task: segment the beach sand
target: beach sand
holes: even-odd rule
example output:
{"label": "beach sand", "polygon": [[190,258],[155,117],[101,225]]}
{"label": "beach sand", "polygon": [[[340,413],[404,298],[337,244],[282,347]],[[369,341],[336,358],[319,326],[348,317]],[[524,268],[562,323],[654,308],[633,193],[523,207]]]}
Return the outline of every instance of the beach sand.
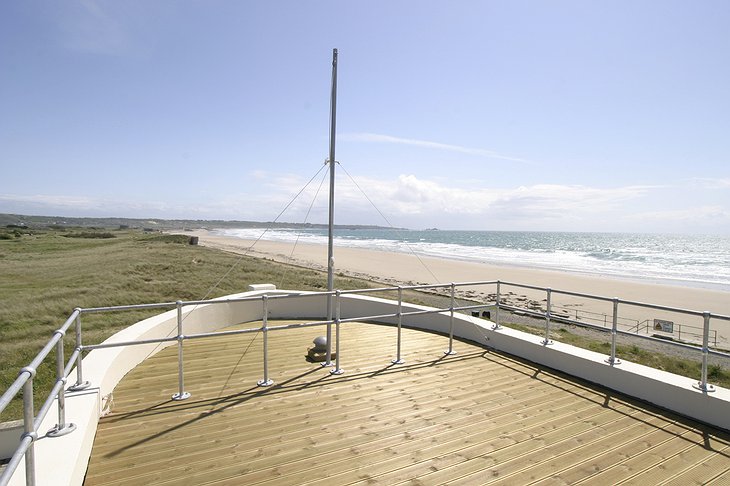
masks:
{"label": "beach sand", "polygon": [[[334,255],[336,272],[390,285],[399,285],[471,282],[497,280],[601,296],[726,315],[730,315],[730,292],[674,285],[663,285],[597,275],[582,275],[572,273],[515,266],[504,266],[365,249],[336,247]],[[327,250],[326,245],[297,244],[259,240],[252,249],[254,241],[217,235],[204,230],[184,233],[199,237],[199,244],[228,251],[322,270],[326,270]],[[652,332],[655,318],[674,322],[673,337],[695,342],[701,340],[702,317],[654,310],[623,304],[619,308],[619,327],[625,330],[637,325]],[[612,303],[561,295],[553,291],[551,298],[552,311],[598,325],[612,326]],[[501,299],[511,304],[531,307],[537,310],[546,308],[546,292],[519,288],[501,284]],[[730,322],[712,318],[710,344],[725,349],[730,348]],[[496,292],[496,285],[459,288],[459,296],[484,299]]]}

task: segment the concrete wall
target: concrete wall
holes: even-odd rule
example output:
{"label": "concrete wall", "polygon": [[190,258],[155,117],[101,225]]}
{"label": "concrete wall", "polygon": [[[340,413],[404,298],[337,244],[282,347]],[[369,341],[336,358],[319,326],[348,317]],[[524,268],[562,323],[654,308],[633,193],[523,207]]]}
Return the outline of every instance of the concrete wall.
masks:
{"label": "concrete wall", "polygon": [[[659,406],[725,429],[730,429],[730,390],[719,388],[713,393],[704,393],[692,387],[694,380],[627,362],[614,367],[604,362],[607,356],[559,343],[546,346],[541,344],[541,337],[506,328],[492,330],[492,322],[456,313],[454,320],[454,335],[567,373],[655,404]],[[163,345],[143,345],[91,351],[84,360],[84,378],[93,384],[88,390],[67,395],[67,421],[77,424],[79,430],[59,438],[47,438],[42,435],[55,425],[57,411],[53,408],[41,426],[36,444],[37,484],[82,484],[104,399],[130,369],[174,342]],[[262,319],[262,300],[203,305],[184,310],[184,334],[208,332],[235,324]],[[219,300],[268,294],[269,319],[322,319],[327,313],[327,300],[325,296],[301,292],[260,290],[226,297]],[[176,309],[142,321],[110,337],[106,343],[156,338],[176,335],[177,326]],[[396,313],[398,302],[357,295],[343,295],[340,304],[341,318]],[[444,333],[449,333],[451,320],[448,312],[402,318],[405,326]],[[11,480],[12,485],[24,485],[24,473],[22,465]],[[419,305],[403,304],[403,313],[429,309]],[[379,319],[383,323],[396,324],[397,318]],[[277,299],[275,295],[297,294],[289,299]]]}
{"label": "concrete wall", "polygon": [[19,420],[10,422],[0,423],[0,460],[9,459],[13,454],[18,445],[24,429],[22,420]]}

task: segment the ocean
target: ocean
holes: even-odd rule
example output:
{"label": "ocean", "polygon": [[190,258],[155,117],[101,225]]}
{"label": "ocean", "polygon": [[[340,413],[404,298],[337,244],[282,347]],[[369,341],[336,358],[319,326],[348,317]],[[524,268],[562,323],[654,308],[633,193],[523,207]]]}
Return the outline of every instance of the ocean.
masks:
{"label": "ocean", "polygon": [[[730,291],[730,236],[670,235],[656,234],[488,231],[408,230],[382,229],[337,229],[335,233],[335,247],[350,247],[408,253],[414,252],[419,255],[486,263],[505,266],[517,266],[564,271],[578,274],[601,275],[658,283],[680,285]],[[278,229],[266,231],[262,239],[276,241],[327,244],[327,229]],[[265,230],[258,228],[214,230],[218,234],[253,240],[258,239]]]}

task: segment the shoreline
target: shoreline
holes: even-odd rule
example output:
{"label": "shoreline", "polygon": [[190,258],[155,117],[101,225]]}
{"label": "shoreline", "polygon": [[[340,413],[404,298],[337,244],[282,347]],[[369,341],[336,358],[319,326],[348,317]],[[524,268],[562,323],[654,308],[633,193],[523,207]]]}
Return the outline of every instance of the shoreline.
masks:
{"label": "shoreline", "polygon": [[[730,292],[706,288],[645,282],[606,275],[586,275],[563,271],[522,266],[507,266],[378,250],[347,247],[336,247],[334,256],[336,273],[395,286],[404,285],[490,281],[496,280],[556,289],[551,298],[552,313],[581,314],[599,324],[602,316],[609,326],[613,312],[612,303],[561,295],[558,291],[567,291],[697,311],[709,311],[715,314],[730,315]],[[200,245],[260,258],[326,271],[327,252],[326,245],[307,243],[294,244],[287,242],[261,240],[257,242],[236,237],[217,235],[206,229],[183,233],[198,237]],[[701,332],[703,318],[682,314],[653,310],[622,304],[618,314],[624,327],[630,327],[634,321],[638,323],[660,319],[668,320],[684,326],[686,336]],[[545,311],[545,291],[534,291],[502,284],[501,301]],[[730,322],[713,319],[710,327],[717,332],[717,345],[725,349],[730,348]],[[459,296],[466,298],[494,298],[495,285],[462,287]]]}

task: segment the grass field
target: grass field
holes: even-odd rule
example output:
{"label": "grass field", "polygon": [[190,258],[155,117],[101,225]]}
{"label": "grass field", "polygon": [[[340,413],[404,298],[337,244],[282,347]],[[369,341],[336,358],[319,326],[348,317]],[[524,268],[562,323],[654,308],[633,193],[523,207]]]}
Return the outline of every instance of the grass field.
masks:
{"label": "grass field", "polygon": [[[189,245],[185,236],[127,230],[89,229],[10,229],[0,230],[0,394],[17,378],[18,370],[30,362],[76,307],[93,307],[213,298],[247,290],[249,283],[273,283],[280,288],[311,290],[325,290],[327,276],[321,272],[249,257],[244,257],[204,247]],[[118,331],[160,310],[84,315],[82,323],[85,344],[98,343]],[[698,362],[669,357],[634,347],[619,350],[622,358],[692,377],[700,376]],[[38,371],[35,383],[36,408],[40,406],[55,380],[53,352]],[[561,341],[603,353],[607,352],[605,340],[589,339],[563,332]],[[448,307],[448,297],[404,291],[404,298],[413,303]],[[338,289],[369,288],[381,285],[338,275],[335,284]],[[710,380],[716,384],[730,387],[730,373],[722,368],[712,366]],[[20,418],[21,402],[17,400],[0,416],[0,422]],[[66,354],[71,354],[74,344],[72,331],[66,338]],[[395,292],[390,295],[377,294],[382,297],[397,298]],[[526,326],[528,332],[536,331]]]}

